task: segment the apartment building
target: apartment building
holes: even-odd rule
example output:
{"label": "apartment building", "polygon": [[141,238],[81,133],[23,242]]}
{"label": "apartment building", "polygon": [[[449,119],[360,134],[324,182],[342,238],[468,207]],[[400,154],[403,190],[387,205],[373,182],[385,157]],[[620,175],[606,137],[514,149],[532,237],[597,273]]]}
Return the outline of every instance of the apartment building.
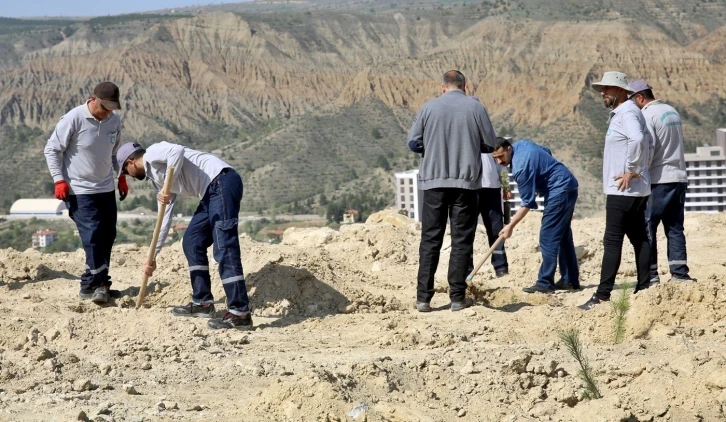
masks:
{"label": "apartment building", "polygon": [[32,234],[32,248],[44,248],[49,246],[57,240],[57,232],[50,230],[47,229],[43,230],[38,230]]}
{"label": "apartment building", "polygon": [[[395,173],[396,209],[405,209],[410,217],[417,221],[421,221],[420,214],[420,204],[422,204],[422,191],[418,190],[417,181],[418,169]],[[521,200],[516,182],[514,180],[510,172],[508,175],[508,181],[512,195],[512,199],[510,199],[512,215],[520,208]],[[536,199],[539,211],[544,210],[544,198],[538,196]]]}
{"label": "apartment building", "polygon": [[395,191],[396,195],[395,199],[396,209],[401,210],[406,210],[408,216],[418,221],[421,221],[420,212],[420,204],[422,204],[423,196],[422,191],[418,190],[417,181],[418,169],[395,173]]}
{"label": "apartment building", "polygon": [[688,189],[686,195],[685,212],[725,212],[726,206],[726,129],[717,129],[716,134],[716,146],[705,145],[697,148],[696,152],[685,154],[688,179]]}

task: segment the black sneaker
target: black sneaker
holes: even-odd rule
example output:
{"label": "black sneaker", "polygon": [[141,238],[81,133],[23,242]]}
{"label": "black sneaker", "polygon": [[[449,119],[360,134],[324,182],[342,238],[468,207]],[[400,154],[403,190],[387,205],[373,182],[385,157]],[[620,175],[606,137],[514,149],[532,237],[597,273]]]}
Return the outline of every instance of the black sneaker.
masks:
{"label": "black sneaker", "polygon": [[417,301],[415,305],[415,309],[419,312],[431,312],[432,310],[430,303],[426,302],[419,302]]}
{"label": "black sneaker", "polygon": [[500,278],[508,275],[509,274],[508,269],[497,269],[499,270],[495,270],[495,276],[498,278]]}
{"label": "black sneaker", "polygon": [[474,301],[470,298],[465,298],[461,301],[451,301],[450,308],[452,312],[460,311],[474,305]]}
{"label": "black sneaker", "polygon": [[91,301],[98,304],[103,304],[108,302],[109,298],[109,286],[100,286],[95,289],[91,297]]}
{"label": "black sneaker", "polygon": [[596,306],[597,305],[609,301],[609,299],[607,300],[603,300],[594,295],[584,304],[577,307],[580,309],[585,310],[589,310]]}
{"label": "black sneaker", "polygon": [[244,316],[240,316],[233,314],[229,312],[226,312],[222,319],[217,318],[211,319],[208,323],[208,327],[212,329],[251,329],[253,326],[253,322],[250,314],[249,313]]}
{"label": "black sneaker", "polygon": [[555,283],[555,290],[573,291],[581,289],[579,285],[575,286],[566,283],[562,280],[561,280]]}
{"label": "black sneaker", "polygon": [[555,292],[554,291],[541,286],[537,284],[531,285],[533,286],[523,288],[522,290],[526,293],[543,293],[547,294]]}
{"label": "black sneaker", "polygon": [[175,316],[187,317],[210,318],[214,315],[215,311],[214,304],[212,303],[201,305],[195,304],[191,302],[184,306],[176,306],[172,308],[172,314]]}
{"label": "black sneaker", "polygon": [[85,300],[90,299],[92,298],[95,291],[95,289],[87,289],[81,288],[79,292],[79,298]]}

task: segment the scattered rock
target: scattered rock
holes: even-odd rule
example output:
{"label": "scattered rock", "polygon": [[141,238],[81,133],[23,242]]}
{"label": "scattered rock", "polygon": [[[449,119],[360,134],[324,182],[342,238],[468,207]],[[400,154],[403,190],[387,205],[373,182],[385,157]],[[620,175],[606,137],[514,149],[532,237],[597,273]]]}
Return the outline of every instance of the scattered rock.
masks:
{"label": "scattered rock", "polygon": [[480,371],[477,371],[474,365],[473,361],[468,361],[460,371],[460,374],[465,375],[477,373]]}
{"label": "scattered rock", "polygon": [[713,389],[717,388],[718,389],[726,389],[726,369],[719,369],[708,375],[706,382],[706,386]]}
{"label": "scattered rock", "polygon": [[43,361],[47,359],[50,359],[54,357],[54,354],[49,350],[44,348],[38,352],[35,359],[37,361]]}
{"label": "scattered rock", "polygon": [[77,379],[77,380],[73,382],[73,390],[79,392],[87,391],[91,388],[91,384],[90,380],[86,379]]}
{"label": "scattered rock", "polygon": [[123,386],[124,392],[130,395],[137,395],[139,394],[135,388],[133,384],[124,384]]}
{"label": "scattered rock", "polygon": [[78,414],[77,416],[77,420],[85,422],[89,422],[90,420],[87,415],[82,409]]}

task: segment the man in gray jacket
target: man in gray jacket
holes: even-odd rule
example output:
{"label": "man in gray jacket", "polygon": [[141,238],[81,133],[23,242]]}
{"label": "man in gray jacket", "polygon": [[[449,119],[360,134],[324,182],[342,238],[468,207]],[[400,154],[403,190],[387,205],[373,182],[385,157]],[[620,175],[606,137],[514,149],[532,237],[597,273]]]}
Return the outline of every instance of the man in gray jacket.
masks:
{"label": "man in gray jacket", "polygon": [[[66,202],[70,217],[76,224],[85,254],[85,270],[81,277],[80,297],[98,303],[108,302],[111,283],[109,272],[111,250],[116,236],[117,210],[114,193],[114,177],[119,168],[115,155],[120,145],[121,119],[113,110],[120,110],[119,88],[111,82],[103,82],[96,86],[90,99],[62,116],[46,144],[44,152],[49,170],[55,184],[55,197]],[[128,195],[128,187],[124,176],[118,176],[118,187],[121,201]]]}
{"label": "man in gray jacket", "polygon": [[438,264],[447,222],[451,223],[451,247],[448,276],[451,311],[457,311],[472,305],[471,300],[465,297],[468,262],[472,253],[478,213],[477,192],[481,187],[482,170],[481,153],[492,152],[496,144],[496,136],[486,110],[482,104],[467,97],[465,76],[457,70],[450,70],[443,75],[441,96],[424,104],[417,114],[408,136],[409,149],[422,154],[418,177],[418,186],[423,192],[421,241],[419,251],[419,265],[416,309],[421,312],[431,312],[430,302],[434,293],[434,277]]}
{"label": "man in gray jacket", "polygon": [[667,251],[671,280],[680,281],[692,281],[687,263],[686,241],[683,228],[686,193],[688,185],[683,143],[682,121],[679,114],[674,108],[660,100],[655,99],[651,87],[643,80],[630,82],[629,87],[635,92],[629,97],[642,111],[647,127],[651,134],[652,143],[650,154],[651,193],[646,210],[646,220],[648,224],[650,247],[650,284],[659,283],[657,256],[657,242],[656,237],[658,225],[662,222],[667,241]]}

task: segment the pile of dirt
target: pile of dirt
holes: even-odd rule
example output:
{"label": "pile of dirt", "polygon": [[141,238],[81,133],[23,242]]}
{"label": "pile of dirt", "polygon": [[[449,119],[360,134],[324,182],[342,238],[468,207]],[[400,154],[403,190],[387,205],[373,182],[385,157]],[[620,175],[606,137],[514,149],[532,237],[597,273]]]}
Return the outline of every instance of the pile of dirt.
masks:
{"label": "pile of dirt", "polygon": [[[446,280],[450,239],[446,236],[435,284],[434,312],[424,314],[413,311],[418,260],[419,224],[395,212],[386,210],[362,224],[345,225],[338,229],[287,229],[280,245],[257,243],[242,234],[243,261],[256,329],[249,332],[211,331],[204,320],[173,318],[168,307],[189,302],[191,293],[187,264],[179,243],[166,247],[157,259],[158,269],[150,281],[145,309],[133,309],[147,248],[121,244],[113,249],[111,275],[121,296],[102,308],[77,298],[78,278],[84,267],[82,251],[47,255],[34,251],[0,250],[0,361],[0,420],[38,420],[151,421],[176,419],[278,421],[493,421],[538,420],[561,421],[723,421],[726,402],[726,258],[726,247],[719,240],[726,235],[726,215],[687,215],[688,260],[697,283],[668,282],[665,253],[661,255],[662,284],[632,296],[623,342],[616,344],[613,337],[614,312],[608,303],[586,312],[575,308],[590,296],[599,282],[604,222],[598,218],[573,221],[584,291],[527,295],[520,290],[536,280],[540,259],[538,248],[539,215],[533,212],[520,225],[506,245],[511,275],[497,279],[490,265],[484,265],[468,290],[478,305],[457,313],[449,312]],[[584,400],[578,364],[559,340],[559,331],[568,328],[578,329],[603,399]],[[633,252],[626,243],[618,282],[634,281]],[[220,312],[225,308],[224,294],[210,250],[213,290]],[[475,243],[476,257],[488,250],[487,238],[480,226]]]}

